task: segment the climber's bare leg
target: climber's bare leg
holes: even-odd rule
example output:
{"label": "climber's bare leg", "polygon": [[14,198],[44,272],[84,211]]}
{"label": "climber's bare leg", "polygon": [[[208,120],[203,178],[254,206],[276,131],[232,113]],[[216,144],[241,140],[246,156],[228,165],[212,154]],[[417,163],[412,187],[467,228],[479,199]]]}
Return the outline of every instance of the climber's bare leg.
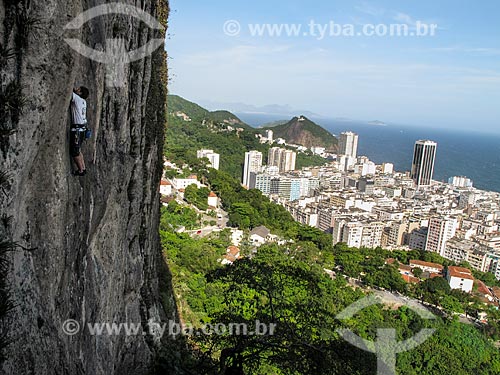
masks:
{"label": "climber's bare leg", "polygon": [[85,169],[85,164],[82,153],[79,154],[79,155],[73,158],[78,168],[79,172],[83,172]]}

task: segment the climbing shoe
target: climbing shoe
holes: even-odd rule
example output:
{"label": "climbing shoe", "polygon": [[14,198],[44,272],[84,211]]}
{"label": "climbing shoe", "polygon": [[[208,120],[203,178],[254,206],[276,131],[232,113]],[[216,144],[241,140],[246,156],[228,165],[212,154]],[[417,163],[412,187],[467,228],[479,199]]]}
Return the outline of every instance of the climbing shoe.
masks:
{"label": "climbing shoe", "polygon": [[74,172],[73,170],[73,175],[76,176],[85,176],[86,172],[86,170],[84,170],[80,172],[79,170],[75,170]]}

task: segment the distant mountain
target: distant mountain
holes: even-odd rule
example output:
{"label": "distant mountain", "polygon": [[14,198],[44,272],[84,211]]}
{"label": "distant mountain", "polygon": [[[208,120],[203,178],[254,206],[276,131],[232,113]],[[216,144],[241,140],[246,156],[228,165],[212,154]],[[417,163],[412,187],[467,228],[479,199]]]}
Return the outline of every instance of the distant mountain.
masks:
{"label": "distant mountain", "polygon": [[262,106],[258,106],[237,102],[216,102],[207,100],[199,102],[208,108],[217,109],[224,108],[237,113],[256,114],[278,115],[282,115],[285,117],[296,115],[297,113],[301,113],[306,116],[311,117],[320,117],[320,115],[314,113],[309,111],[303,110],[298,110],[293,108],[288,105],[284,105],[274,104]]}
{"label": "distant mountain", "polygon": [[270,128],[274,127],[288,123],[288,120],[276,120],[278,121],[274,121],[263,124],[259,126],[257,127],[259,128]]}
{"label": "distant mountain", "polygon": [[388,125],[384,122],[377,120],[372,121],[368,122],[369,125],[380,126],[386,126]]}
{"label": "distant mountain", "polygon": [[206,120],[218,123],[224,123],[231,126],[244,128],[249,130],[251,127],[245,123],[235,115],[229,111],[221,110],[211,112],[197,104],[189,101],[177,95],[168,95],[167,100],[168,110],[170,114],[185,118],[186,121],[201,121]]}
{"label": "distant mountain", "polygon": [[325,147],[329,150],[333,151],[337,150],[338,140],[331,133],[304,116],[295,117],[285,124],[272,127],[266,127],[273,130],[274,138],[284,138],[288,143],[299,144],[309,148],[309,147],[316,146]]}

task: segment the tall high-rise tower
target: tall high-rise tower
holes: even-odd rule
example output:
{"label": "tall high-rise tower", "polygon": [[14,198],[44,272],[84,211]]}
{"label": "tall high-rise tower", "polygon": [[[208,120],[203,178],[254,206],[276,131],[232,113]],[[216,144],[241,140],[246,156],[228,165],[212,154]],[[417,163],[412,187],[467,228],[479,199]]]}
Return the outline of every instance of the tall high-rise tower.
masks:
{"label": "tall high-rise tower", "polygon": [[275,166],[279,168],[279,172],[285,172],[295,170],[296,161],[297,153],[293,151],[277,147],[269,148],[268,157],[268,166]]}
{"label": "tall high-rise tower", "polygon": [[339,154],[349,156],[353,158],[357,158],[358,135],[352,132],[341,132],[339,139]]}
{"label": "tall high-rise tower", "polygon": [[262,166],[262,162],[263,156],[261,152],[253,150],[245,153],[245,159],[243,175],[242,182],[244,186],[248,188],[250,185],[250,175],[252,172],[256,173],[261,171]]}
{"label": "tall high-rise tower", "polygon": [[411,174],[411,178],[415,181],[417,187],[424,186],[430,186],[433,175],[437,145],[437,143],[429,140],[419,140],[415,143]]}
{"label": "tall high-rise tower", "polygon": [[281,158],[281,154],[284,150],[284,149],[277,147],[271,147],[268,152],[268,156],[267,165],[270,166],[275,166],[279,167],[280,166]]}
{"label": "tall high-rise tower", "polygon": [[280,172],[283,172],[292,171],[295,169],[296,159],[297,153],[291,150],[285,150],[282,154],[279,168]]}

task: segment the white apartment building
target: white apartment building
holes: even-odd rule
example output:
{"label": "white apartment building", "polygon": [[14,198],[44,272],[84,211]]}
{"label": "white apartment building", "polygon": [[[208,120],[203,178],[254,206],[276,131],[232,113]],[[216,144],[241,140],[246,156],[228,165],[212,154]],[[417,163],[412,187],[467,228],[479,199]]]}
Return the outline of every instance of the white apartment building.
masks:
{"label": "white apartment building", "polygon": [[352,132],[341,132],[339,139],[339,154],[349,156],[355,159],[357,155],[358,139],[358,135]]}
{"label": "white apartment building", "polygon": [[271,144],[274,142],[273,137],[274,133],[273,135],[273,130],[266,130],[266,138],[268,143]]}
{"label": "white apartment building", "polygon": [[172,184],[174,188],[178,190],[183,189],[184,189],[188,186],[194,184],[199,188],[203,186],[198,180],[196,175],[192,175],[186,178],[175,178],[172,180]]}
{"label": "white apartment building", "polygon": [[384,174],[393,174],[394,170],[394,165],[391,163],[383,163],[381,167],[381,173]]}
{"label": "white apartment building", "polygon": [[164,196],[168,196],[172,194],[172,184],[168,181],[164,179],[162,179],[160,185],[160,194]]}
{"label": "white apartment building", "polygon": [[356,158],[352,156],[348,155],[339,154],[338,156],[337,154],[337,161],[336,165],[338,170],[342,172],[346,172],[354,167],[356,163]]}
{"label": "white apartment building", "polygon": [[333,208],[327,207],[323,208],[323,207],[318,209],[318,228],[325,232],[329,232],[333,229],[332,218]]}
{"label": "white apartment building", "polygon": [[383,223],[374,221],[349,221],[342,219],[335,219],[333,226],[333,244],[343,242],[352,247],[362,247],[373,248],[381,246],[382,235],[384,227]]}
{"label": "white apartment building", "polygon": [[282,173],[295,170],[296,160],[297,155],[296,152],[278,147],[273,147],[269,149],[267,162],[268,166],[274,166],[279,168],[279,172]]}
{"label": "white apartment building", "polygon": [[354,173],[360,174],[361,176],[374,175],[375,175],[376,171],[376,164],[370,161],[366,162],[360,163],[355,165],[354,168]]}
{"label": "white apartment building", "polygon": [[219,170],[220,159],[220,155],[212,150],[207,149],[197,150],[197,159],[206,158],[209,160],[209,167]]}
{"label": "white apartment building", "polygon": [[425,250],[427,240],[428,228],[429,227],[421,227],[420,229],[414,230],[410,232],[409,237],[409,248],[415,250]]}
{"label": "white apartment building", "polygon": [[250,185],[250,175],[252,172],[256,173],[261,171],[262,165],[263,156],[261,152],[253,150],[254,151],[246,152],[245,154],[244,169],[243,173],[242,182],[243,186],[248,188]]}
{"label": "white apartment building", "polygon": [[445,252],[446,244],[447,241],[454,237],[458,226],[458,222],[455,218],[447,217],[434,217],[429,220],[429,224],[426,245],[424,250],[435,252],[443,256]]}
{"label": "white apartment building", "polygon": [[280,163],[280,172],[286,172],[295,170],[296,161],[297,153],[291,150],[285,150],[282,154],[281,160]]}
{"label": "white apartment building", "polygon": [[446,277],[451,289],[459,289],[467,293],[469,293],[473,290],[474,278],[471,273],[469,269],[461,267],[449,266],[448,268]]}
{"label": "white apartment building", "polygon": [[260,190],[263,194],[268,195],[270,194],[270,190],[271,180],[273,176],[271,174],[263,173],[259,173],[251,172],[249,188],[252,189],[256,189]]}
{"label": "white apartment building", "polygon": [[459,188],[468,188],[473,186],[473,181],[470,179],[464,176],[454,176],[449,178],[448,183],[449,184]]}
{"label": "white apartment building", "polygon": [[324,147],[314,147],[314,146],[310,148],[311,152],[316,155],[320,155],[320,156],[324,154],[326,150],[326,148]]}
{"label": "white apartment building", "polygon": [[422,270],[424,272],[435,273],[440,274],[444,269],[445,268],[441,265],[434,263],[417,260],[410,260],[409,264],[411,268],[418,268]]}
{"label": "white apartment building", "polygon": [[489,233],[482,235],[476,237],[476,240],[480,243],[496,251],[500,251],[500,232],[495,232],[493,233]]}

